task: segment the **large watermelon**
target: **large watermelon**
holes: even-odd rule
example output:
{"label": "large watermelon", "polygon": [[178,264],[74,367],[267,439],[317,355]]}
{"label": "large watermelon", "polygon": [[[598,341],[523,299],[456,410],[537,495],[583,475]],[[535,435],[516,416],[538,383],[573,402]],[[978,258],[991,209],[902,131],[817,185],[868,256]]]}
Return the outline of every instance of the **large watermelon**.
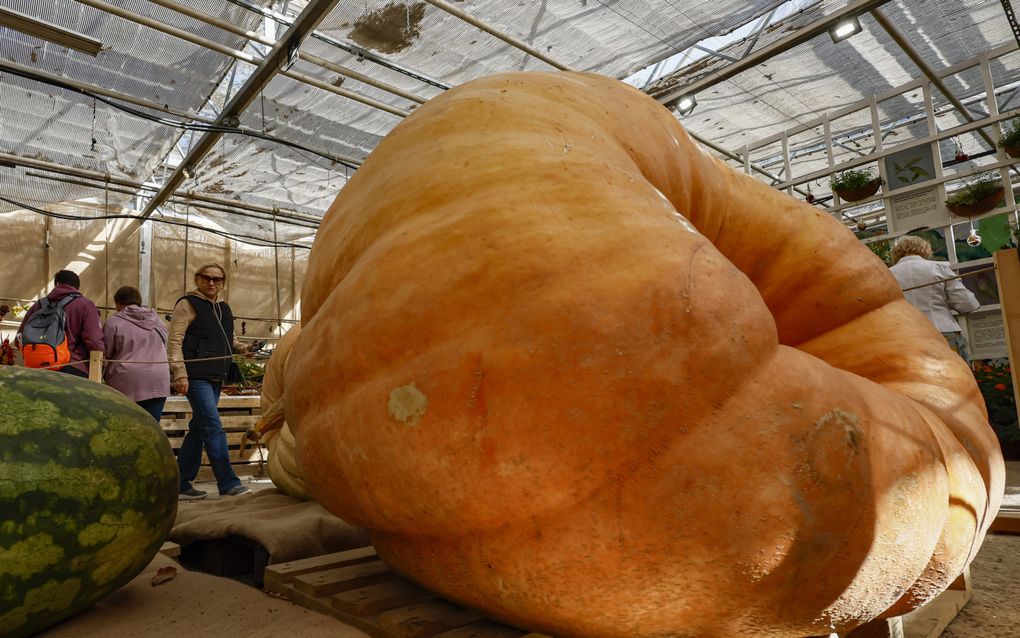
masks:
{"label": "large watermelon", "polygon": [[149,414],[123,395],[102,385],[65,374],[0,366],[0,636],[28,636],[87,608],[136,576],[151,560],[167,536],[176,514],[179,483],[177,466],[168,440]]}

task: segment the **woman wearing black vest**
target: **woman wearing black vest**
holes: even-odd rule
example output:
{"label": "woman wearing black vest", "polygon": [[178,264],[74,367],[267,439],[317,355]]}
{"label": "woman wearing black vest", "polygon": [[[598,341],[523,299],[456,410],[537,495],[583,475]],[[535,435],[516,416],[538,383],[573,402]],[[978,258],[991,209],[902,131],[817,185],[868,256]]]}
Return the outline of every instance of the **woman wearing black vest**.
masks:
{"label": "woman wearing black vest", "polygon": [[247,347],[233,339],[233,316],[229,306],[218,299],[226,280],[225,270],[219,264],[211,263],[200,267],[193,276],[196,288],[177,301],[174,308],[167,345],[173,387],[176,392],[187,396],[193,412],[188,431],[179,450],[177,459],[180,471],[180,499],[190,500],[206,498],[206,492],[195,489],[191,483],[196,477],[201,463],[202,447],[206,449],[216,480],[219,493],[225,496],[235,496],[252,491],[243,485],[230,466],[229,451],[217,406],[223,381],[228,377],[232,359],[227,357],[235,352],[246,352]]}

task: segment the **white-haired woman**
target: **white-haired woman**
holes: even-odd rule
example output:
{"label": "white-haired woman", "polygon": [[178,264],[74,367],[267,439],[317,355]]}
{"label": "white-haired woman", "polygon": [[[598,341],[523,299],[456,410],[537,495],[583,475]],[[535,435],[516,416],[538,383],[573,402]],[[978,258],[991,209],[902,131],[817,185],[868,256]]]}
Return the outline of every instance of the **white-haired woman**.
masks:
{"label": "white-haired woman", "polygon": [[961,333],[961,328],[951,311],[961,314],[973,313],[980,305],[974,294],[958,279],[942,281],[957,276],[947,262],[931,261],[932,248],[928,240],[915,236],[905,236],[898,240],[891,253],[894,264],[890,269],[902,289],[914,288],[904,292],[904,297],[927,317],[944,336],[952,348],[965,360],[969,361],[966,343]]}

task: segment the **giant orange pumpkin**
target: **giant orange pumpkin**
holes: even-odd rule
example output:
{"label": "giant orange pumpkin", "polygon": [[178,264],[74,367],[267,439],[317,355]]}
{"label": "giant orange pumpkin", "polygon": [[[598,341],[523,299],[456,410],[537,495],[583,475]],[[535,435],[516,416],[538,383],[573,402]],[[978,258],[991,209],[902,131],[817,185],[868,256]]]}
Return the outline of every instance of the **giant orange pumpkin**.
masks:
{"label": "giant orange pumpkin", "polygon": [[339,196],[323,222],[313,248],[302,297],[303,327],[286,368],[286,415],[296,437],[299,466],[313,496],[337,515],[371,529],[378,553],[399,571],[450,598],[520,626],[563,636],[805,636],[845,630],[884,613],[900,613],[934,597],[971,561],[997,508],[1003,485],[1003,462],[971,373],[924,317],[906,303],[886,267],[832,217],[731,169],[696,147],[667,110],[634,89],[602,76],[558,73],[499,75],[465,84],[426,104],[387,136]]}

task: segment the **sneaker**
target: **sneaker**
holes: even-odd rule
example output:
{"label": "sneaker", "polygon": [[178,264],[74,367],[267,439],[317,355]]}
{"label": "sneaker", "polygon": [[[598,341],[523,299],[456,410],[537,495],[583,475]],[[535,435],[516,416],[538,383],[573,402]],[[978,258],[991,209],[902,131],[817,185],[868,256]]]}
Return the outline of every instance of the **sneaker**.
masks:
{"label": "sneaker", "polygon": [[242,485],[238,485],[225,492],[221,493],[221,496],[238,496],[252,492],[249,487]]}
{"label": "sneaker", "polygon": [[179,500],[198,500],[203,499],[207,497],[207,493],[203,491],[198,490],[194,488],[190,488],[187,490],[181,491],[179,494]]}

